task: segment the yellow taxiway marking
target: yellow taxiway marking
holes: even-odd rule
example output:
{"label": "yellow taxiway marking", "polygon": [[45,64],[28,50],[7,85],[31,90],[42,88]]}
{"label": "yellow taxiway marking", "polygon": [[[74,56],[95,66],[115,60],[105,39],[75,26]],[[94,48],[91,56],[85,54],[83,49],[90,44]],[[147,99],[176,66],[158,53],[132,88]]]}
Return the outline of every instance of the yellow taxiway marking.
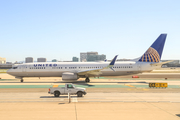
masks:
{"label": "yellow taxiway marking", "polygon": [[142,89],[145,91],[149,91],[149,89]]}
{"label": "yellow taxiway marking", "polygon": [[136,87],[128,84],[124,84],[125,86],[134,87]]}
{"label": "yellow taxiway marking", "polygon": [[149,89],[126,89],[129,91],[135,90],[134,91],[138,90],[149,91]]}

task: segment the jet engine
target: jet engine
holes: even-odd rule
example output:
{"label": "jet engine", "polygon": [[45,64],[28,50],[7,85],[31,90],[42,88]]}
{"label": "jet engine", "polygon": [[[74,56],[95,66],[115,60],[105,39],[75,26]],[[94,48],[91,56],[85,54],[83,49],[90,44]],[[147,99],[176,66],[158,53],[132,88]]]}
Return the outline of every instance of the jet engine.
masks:
{"label": "jet engine", "polygon": [[74,81],[78,79],[78,75],[75,73],[65,72],[67,73],[63,73],[62,76],[62,80],[69,81],[69,80],[72,81],[73,80]]}

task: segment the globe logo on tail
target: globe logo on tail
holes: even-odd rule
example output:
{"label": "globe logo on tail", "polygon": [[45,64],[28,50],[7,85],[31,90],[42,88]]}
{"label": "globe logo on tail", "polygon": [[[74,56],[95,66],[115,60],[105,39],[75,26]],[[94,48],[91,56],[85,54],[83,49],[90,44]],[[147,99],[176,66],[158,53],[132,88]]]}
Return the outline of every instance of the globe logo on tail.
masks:
{"label": "globe logo on tail", "polygon": [[139,61],[144,62],[160,62],[160,58],[159,54],[154,48],[150,47],[144,54]]}

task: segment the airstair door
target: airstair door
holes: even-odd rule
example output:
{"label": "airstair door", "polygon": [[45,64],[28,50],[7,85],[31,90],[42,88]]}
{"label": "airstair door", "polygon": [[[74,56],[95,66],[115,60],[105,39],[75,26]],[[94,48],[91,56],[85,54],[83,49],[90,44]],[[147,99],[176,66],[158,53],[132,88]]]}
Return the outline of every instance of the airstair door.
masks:
{"label": "airstair door", "polygon": [[138,71],[141,71],[141,64],[138,64]]}
{"label": "airstair door", "polygon": [[22,72],[26,72],[26,66],[22,66]]}

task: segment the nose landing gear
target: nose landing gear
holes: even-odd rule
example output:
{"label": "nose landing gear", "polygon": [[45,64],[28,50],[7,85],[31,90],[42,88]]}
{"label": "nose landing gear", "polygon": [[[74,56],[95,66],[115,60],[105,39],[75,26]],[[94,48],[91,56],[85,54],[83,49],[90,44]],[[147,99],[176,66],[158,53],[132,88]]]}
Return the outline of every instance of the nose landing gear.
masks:
{"label": "nose landing gear", "polygon": [[21,79],[20,82],[23,82],[23,80],[24,82],[23,77],[14,77],[17,79]]}
{"label": "nose landing gear", "polygon": [[90,79],[87,77],[85,80],[85,82],[90,82]]}

